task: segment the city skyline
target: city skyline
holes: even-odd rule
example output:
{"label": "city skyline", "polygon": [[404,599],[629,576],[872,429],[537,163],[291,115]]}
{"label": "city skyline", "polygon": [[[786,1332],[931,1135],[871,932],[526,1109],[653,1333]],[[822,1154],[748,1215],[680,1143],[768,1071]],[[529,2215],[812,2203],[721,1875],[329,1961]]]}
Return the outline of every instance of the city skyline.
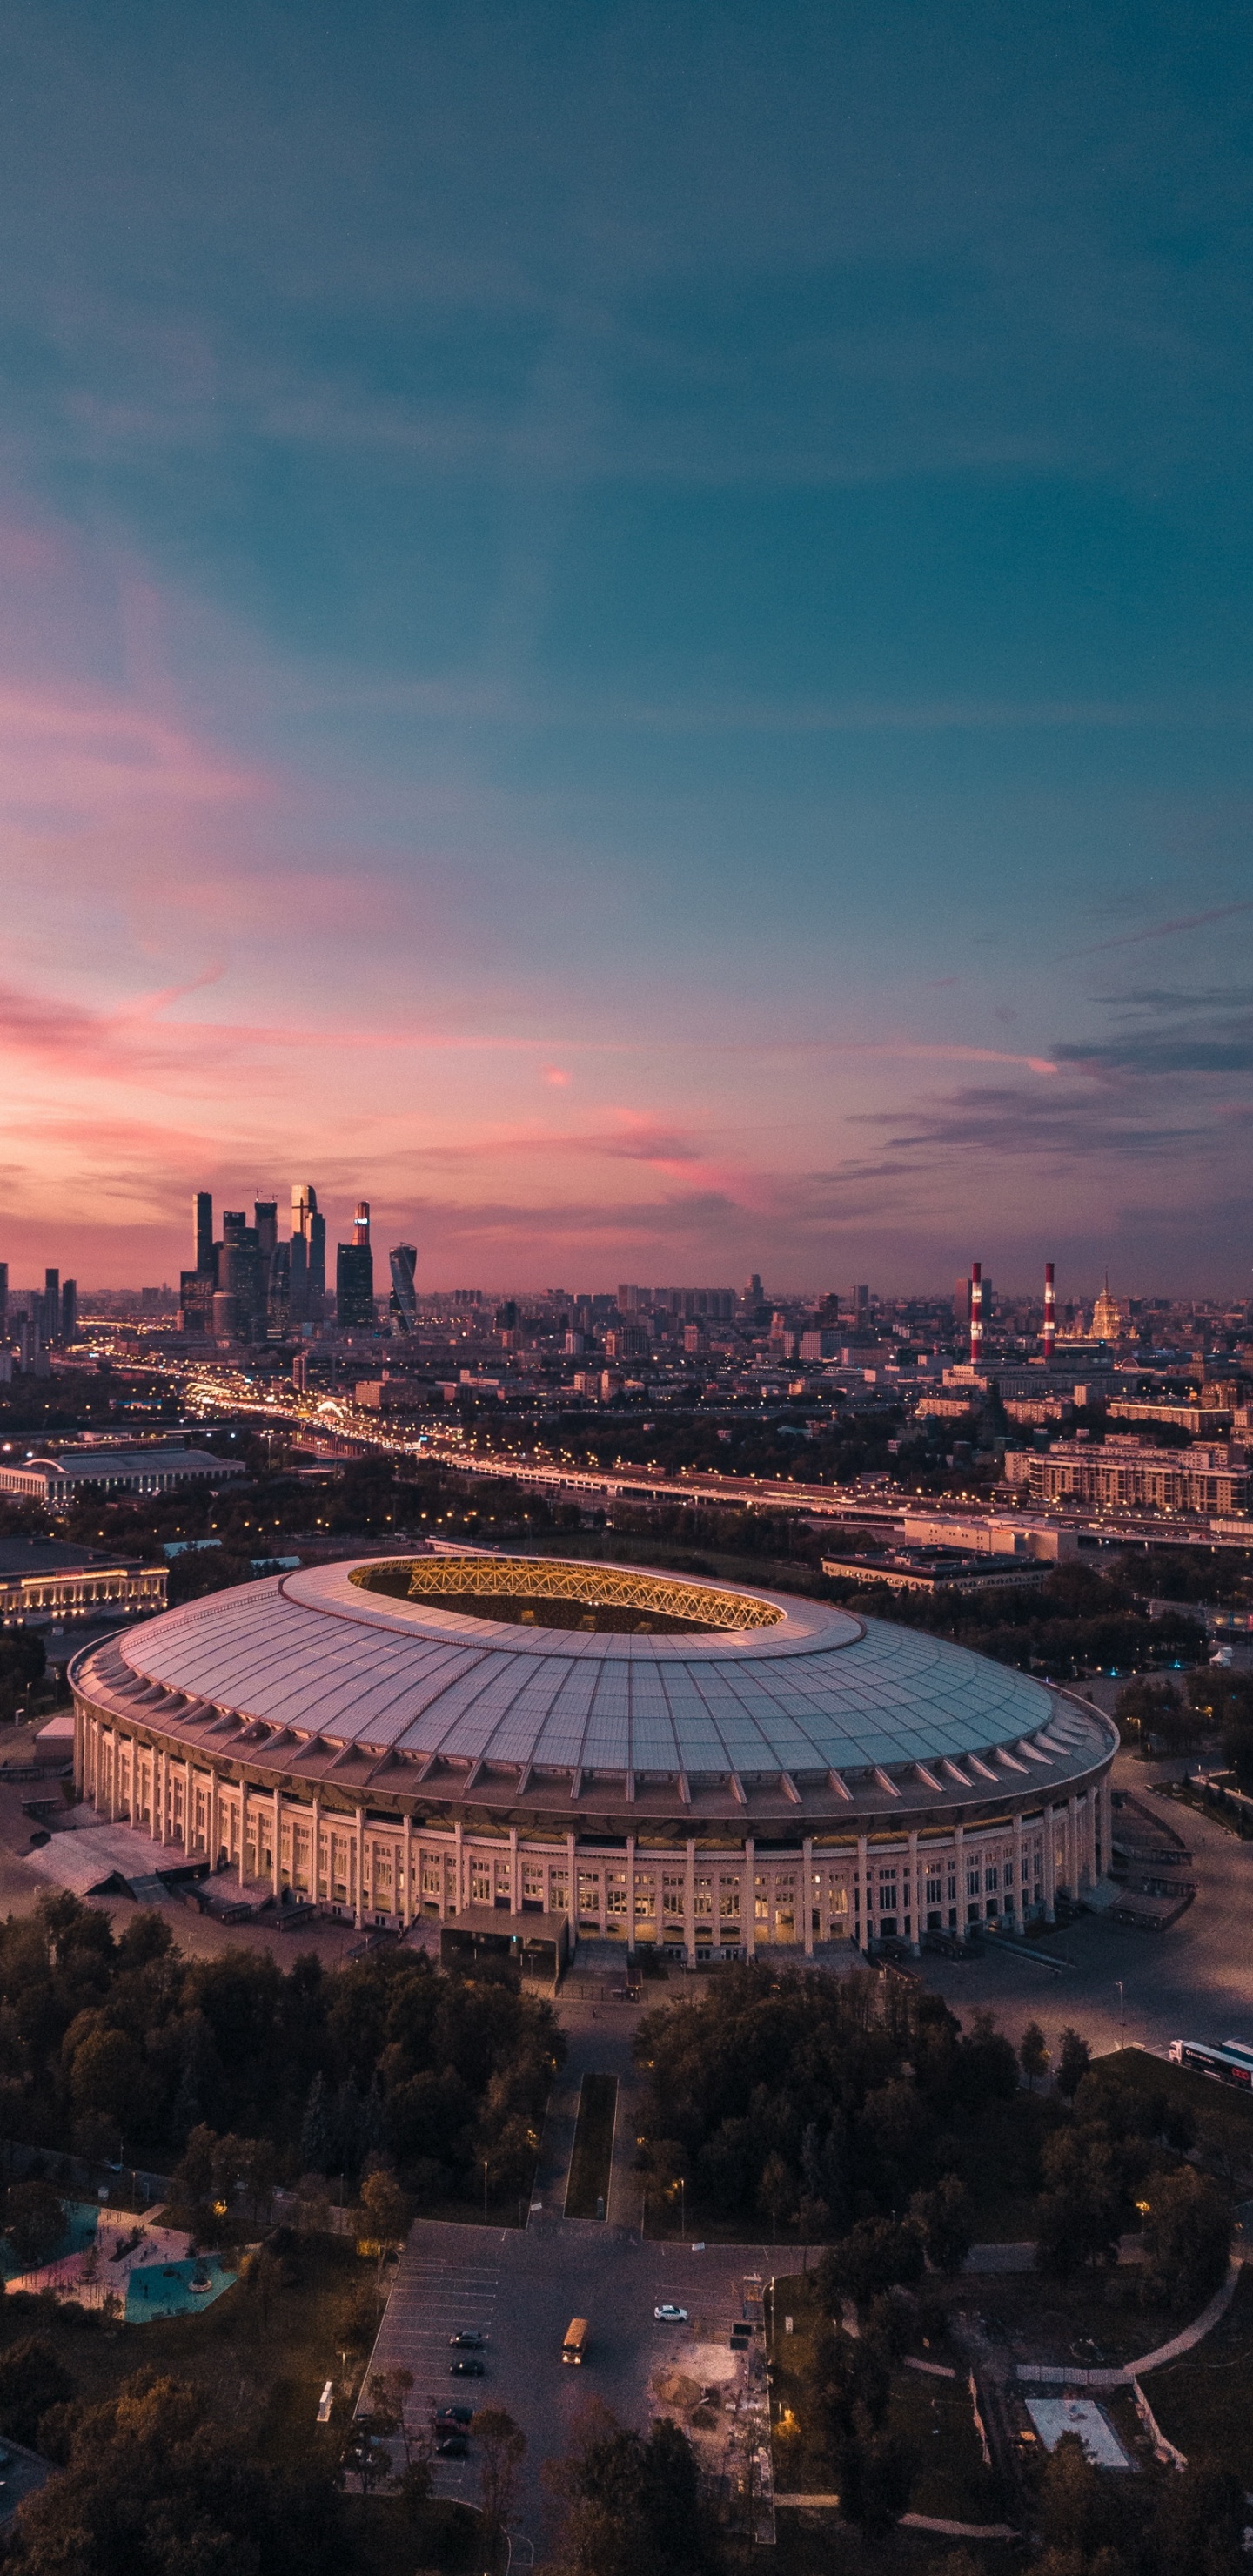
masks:
{"label": "city skyline", "polygon": [[872,1277],[887,1290],[948,1280],[980,1241],[996,1277],[1119,1278],[1128,1294],[1248,1290],[1253,960],[1249,337],[1244,286],[1251,30],[1233,12],[1049,6],[1020,22],[916,8],[907,45],[877,12],[725,9],[716,46],[696,19],[628,1],[585,25],[555,6],[410,23],[336,0],[311,31],[175,12],[154,46],[145,21],[71,4],[22,17],[0,117],[10,187],[0,217],[0,803],[6,905],[0,1053],[7,1108],[0,1227],[15,1276],[46,1260],[104,1288],[178,1277],[191,1189],[237,1204],[240,1173],[317,1170],[335,1231],[362,1194],[381,1241],[419,1246],[418,1277],[540,1287],[556,1276]]}

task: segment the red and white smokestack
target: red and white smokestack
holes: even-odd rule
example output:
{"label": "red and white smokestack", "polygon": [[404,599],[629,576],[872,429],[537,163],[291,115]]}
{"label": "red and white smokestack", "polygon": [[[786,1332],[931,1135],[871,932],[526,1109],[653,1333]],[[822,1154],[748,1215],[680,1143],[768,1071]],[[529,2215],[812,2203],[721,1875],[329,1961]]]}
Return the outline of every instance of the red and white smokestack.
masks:
{"label": "red and white smokestack", "polygon": [[975,1261],[972,1265],[970,1289],[970,1359],[973,1366],[979,1366],[982,1362],[984,1326],[981,1262]]}
{"label": "red and white smokestack", "polygon": [[1046,1365],[1051,1365],[1054,1359],[1056,1331],[1055,1264],[1049,1260],[1045,1267],[1043,1322],[1043,1352]]}

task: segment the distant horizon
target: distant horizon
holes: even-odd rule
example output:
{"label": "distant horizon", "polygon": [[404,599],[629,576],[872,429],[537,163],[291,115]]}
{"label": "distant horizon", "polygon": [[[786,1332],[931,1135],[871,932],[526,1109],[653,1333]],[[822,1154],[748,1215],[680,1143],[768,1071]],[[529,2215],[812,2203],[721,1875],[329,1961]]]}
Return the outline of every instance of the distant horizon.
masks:
{"label": "distant horizon", "polygon": [[[178,1276],[86,1283],[63,1264],[42,1264],[38,1276],[20,1280],[9,1263],[9,1297],[43,1292],[43,1269],[57,1268],[61,1280],[75,1279],[80,1313],[94,1296],[138,1295],[147,1288],[178,1298]],[[418,1302],[474,1291],[488,1304],[519,1296],[540,1298],[554,1293],[552,1283],[450,1278],[447,1283],[424,1281],[419,1273],[415,1283]],[[864,1282],[873,1300],[949,1300],[966,1266],[931,1284],[888,1285],[872,1276]],[[1121,1302],[1166,1299],[1172,1304],[1234,1302],[1221,1291],[1173,1290],[1153,1285],[1123,1286],[1110,1274],[1110,1293]],[[817,1302],[834,1292],[846,1301],[853,1283],[826,1282],[787,1286],[763,1275],[762,1303]],[[1043,1300],[1043,1261],[1037,1280],[1017,1283],[999,1277],[989,1262],[983,1261],[984,1276],[998,1304]],[[744,1279],[708,1274],[652,1278],[639,1284],[654,1288],[729,1289],[741,1296]],[[1059,1316],[1067,1305],[1090,1305],[1106,1283],[1103,1272],[1085,1283],[1055,1282]],[[616,1276],[612,1281],[572,1280],[564,1292],[573,1300],[583,1296],[613,1296],[621,1283]],[[387,1295],[387,1246],[374,1241],[377,1298]],[[839,1325],[856,1321],[855,1313],[840,1312]]]}

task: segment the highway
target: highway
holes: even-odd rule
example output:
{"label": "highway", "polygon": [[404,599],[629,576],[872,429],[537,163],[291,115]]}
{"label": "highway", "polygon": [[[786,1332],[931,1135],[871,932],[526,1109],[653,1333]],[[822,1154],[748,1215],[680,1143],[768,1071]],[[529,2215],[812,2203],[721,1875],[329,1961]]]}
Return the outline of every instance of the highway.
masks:
{"label": "highway", "polygon": [[[669,1473],[643,1466],[587,1466],[552,1456],[471,1449],[462,1438],[449,1438],[441,1424],[407,1436],[383,1429],[378,1421],[336,1398],[313,1405],[271,1395],[260,1401],[249,1382],[198,1370],[187,1387],[188,1405],[204,1413],[228,1413],[300,1433],[303,1444],[329,1461],[370,1453],[419,1458],[463,1474],[516,1483],[551,1495],[607,1502],[668,1502],[738,1510],[775,1510],[839,1524],[898,1530],[907,1512],[945,1523],[956,1542],[977,1547],[990,1515],[985,1507],[966,1511],[886,1486],[876,1490],[687,1469]],[[1042,1522],[1103,1542],[1247,1549],[1253,1546],[1253,1521],[1247,1527],[1119,1512],[1083,1516],[999,1506],[994,1517]]]}

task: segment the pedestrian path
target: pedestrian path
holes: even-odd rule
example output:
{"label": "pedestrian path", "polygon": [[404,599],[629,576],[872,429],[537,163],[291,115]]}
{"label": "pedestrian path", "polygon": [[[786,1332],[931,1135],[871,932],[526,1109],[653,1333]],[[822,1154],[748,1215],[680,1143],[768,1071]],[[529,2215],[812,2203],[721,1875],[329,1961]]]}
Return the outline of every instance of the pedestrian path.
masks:
{"label": "pedestrian path", "polygon": [[1239,2256],[1233,2256],[1225,2279],[1195,2320],[1164,2344],[1125,2365],[1088,2368],[1020,2362],[1016,2365],[1017,2378],[1031,2382],[1112,2388],[1128,2384],[1189,2352],[1204,2339],[1225,2313],[1232,2300],[1242,2267]]}

